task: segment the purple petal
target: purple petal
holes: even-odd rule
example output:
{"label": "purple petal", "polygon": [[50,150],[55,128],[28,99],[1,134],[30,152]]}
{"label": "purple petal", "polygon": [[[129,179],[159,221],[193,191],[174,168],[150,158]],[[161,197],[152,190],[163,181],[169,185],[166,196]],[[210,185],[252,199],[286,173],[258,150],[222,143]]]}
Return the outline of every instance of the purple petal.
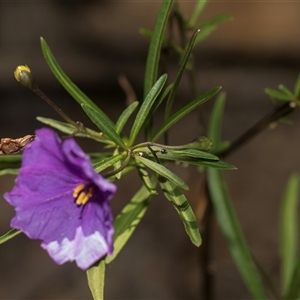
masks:
{"label": "purple petal", "polygon": [[[104,255],[112,253],[113,237],[113,219],[110,208],[109,202],[116,190],[116,186],[103,178],[94,171],[89,158],[80,148],[73,139],[68,139],[62,142],[53,130],[41,129],[36,132],[37,136],[34,142],[26,148],[23,155],[22,164],[15,186],[11,192],[4,195],[5,199],[16,208],[16,215],[11,222],[11,226],[21,230],[31,238],[42,240],[42,247],[46,249],[54,260],[59,264],[75,260],[78,266],[83,269],[87,268]],[[77,205],[73,197],[73,191],[80,183],[93,188],[94,194],[85,205]]]}

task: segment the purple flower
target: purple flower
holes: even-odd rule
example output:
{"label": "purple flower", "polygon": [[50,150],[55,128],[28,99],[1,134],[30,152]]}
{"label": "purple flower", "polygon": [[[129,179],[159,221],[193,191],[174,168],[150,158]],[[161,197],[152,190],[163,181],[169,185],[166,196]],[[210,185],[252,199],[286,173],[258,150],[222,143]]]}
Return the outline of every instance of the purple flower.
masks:
{"label": "purple flower", "polygon": [[109,201],[116,191],[116,186],[106,180],[94,171],[88,156],[84,153],[72,138],[61,141],[55,132],[49,129],[44,128],[36,131],[36,138],[24,151],[20,171],[12,191],[4,195],[6,200],[15,207],[16,214],[11,223],[11,227],[19,229],[25,233],[29,238],[42,240],[41,246],[46,249],[55,262],[59,264],[75,260],[78,267],[85,270],[98,260],[107,254],[111,254],[113,249],[112,243],[113,231],[113,219],[109,205]]}

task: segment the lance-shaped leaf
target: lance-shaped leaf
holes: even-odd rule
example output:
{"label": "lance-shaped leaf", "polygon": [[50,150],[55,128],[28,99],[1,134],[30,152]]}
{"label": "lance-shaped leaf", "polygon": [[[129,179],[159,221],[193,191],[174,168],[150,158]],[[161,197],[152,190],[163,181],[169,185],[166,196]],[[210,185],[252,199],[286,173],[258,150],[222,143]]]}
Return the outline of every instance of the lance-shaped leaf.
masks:
{"label": "lance-shaped leaf", "polygon": [[120,252],[127,242],[142,219],[147,209],[150,202],[152,196],[144,185],[139,190],[133,197],[129,203],[127,204],[116,218],[114,222],[115,233],[114,234],[114,250],[112,256],[107,256],[105,260],[107,264],[111,263],[117,256]]}
{"label": "lance-shaped leaf", "polygon": [[194,213],[184,194],[181,191],[176,185],[168,180],[159,183],[166,197],[173,205],[180,217],[183,223],[185,229],[193,244],[200,247],[201,242],[201,238],[196,218]]}
{"label": "lance-shaped leaf", "polygon": [[13,238],[21,233],[21,231],[16,229],[12,229],[10,230],[6,233],[4,235],[0,236],[0,244],[2,244]]}
{"label": "lance-shaped leaf", "polygon": [[18,170],[21,165],[21,155],[0,155],[0,171],[2,171],[8,169],[13,169]]}
{"label": "lance-shaped leaf", "polygon": [[293,299],[299,299],[300,293],[300,258],[298,258],[294,266],[294,270],[289,287],[287,292],[283,295],[282,299],[288,300]]}
{"label": "lance-shaped leaf", "polygon": [[93,108],[94,110],[98,110],[99,109],[97,105],[86,95],[76,86],[64,72],[59,65],[53,55],[50,49],[45,40],[41,37],[40,41],[43,54],[46,61],[51,70],[57,79],[66,90],[80,105],[84,104],[89,106]]}
{"label": "lance-shaped leaf", "polygon": [[278,87],[279,90],[288,96],[292,99],[294,98],[294,97],[293,93],[285,86],[286,85],[280,84]]}
{"label": "lance-shaped leaf", "polygon": [[197,158],[199,159],[191,158],[186,156],[182,156],[170,155],[168,153],[164,154],[160,153],[157,153],[158,158],[162,160],[168,160],[180,162],[184,163],[189,164],[206,167],[210,167],[222,170],[236,170],[237,168],[236,166],[232,165],[220,160],[216,161],[212,160]]}
{"label": "lance-shaped leaf", "polygon": [[88,269],[86,273],[87,274],[88,284],[94,300],[103,300],[104,298],[104,290],[105,270],[105,262],[103,259],[96,264]]}
{"label": "lance-shaped leaf", "polygon": [[265,88],[265,93],[273,99],[285,101],[291,101],[291,97],[287,95],[284,93],[279,92],[279,91],[268,88]]}
{"label": "lance-shaped leaf", "polygon": [[207,27],[208,27],[220,24],[221,23],[232,20],[232,16],[228,15],[219,15],[217,16],[212,18],[204,22],[201,22],[197,23],[196,28],[201,28],[201,30]]}
{"label": "lance-shaped leaf", "polygon": [[152,107],[156,99],[160,93],[167,79],[167,74],[163,74],[157,81],[152,88],[143,102],[139,110],[132,127],[129,138],[129,145],[133,144],[139,132],[145,123],[146,119],[150,117],[149,115]]}
{"label": "lance-shaped leaf", "polygon": [[197,37],[195,42],[195,46],[199,45],[202,42],[214,32],[218,27],[219,23],[220,23],[231,20],[232,18],[231,16],[225,15],[220,15],[206,22],[197,24],[196,27],[197,28],[201,28],[201,32],[200,33]]}
{"label": "lance-shaped leaf", "polygon": [[295,266],[297,261],[298,222],[297,217],[299,197],[299,174],[293,174],[290,178],[287,185],[284,195],[280,211],[280,245],[281,267],[282,294],[286,295],[291,284]]}
{"label": "lance-shaped leaf", "polygon": [[[213,144],[213,149],[212,149],[214,153],[221,153],[221,152],[226,150],[229,146],[229,142],[223,142],[221,139],[222,120],[223,116],[225,103],[226,99],[226,94],[224,93],[220,93],[217,98],[212,110],[208,131],[208,135],[211,140],[212,140]],[[221,161],[218,166],[214,165],[211,165],[210,162],[204,162],[203,166],[212,167],[223,170],[227,169],[228,170],[233,170],[238,169],[234,166]],[[229,168],[226,167],[229,166]]]}
{"label": "lance-shaped leaf", "polygon": [[180,68],[176,76],[173,87],[169,95],[166,106],[165,114],[165,118],[166,118],[170,115],[174,100],[174,97],[181,79],[186,66],[189,59],[194,46],[195,41],[197,36],[200,31],[199,29],[194,32],[184,53],[180,67]]}
{"label": "lance-shaped leaf", "polygon": [[225,238],[232,257],[249,291],[254,299],[267,299],[265,293],[261,279],[251,255],[233,207],[228,193],[222,178],[220,171],[212,168],[208,168],[207,172],[208,186],[212,201],[218,221],[220,227]]}
{"label": "lance-shaped leaf", "polygon": [[116,123],[115,129],[116,127],[116,131],[119,135],[122,132],[123,128],[134,111],[139,104],[139,102],[137,101],[135,101],[129,105],[122,113]]}
{"label": "lance-shaped leaf", "polygon": [[164,0],[163,2],[157,18],[156,23],[151,40],[148,53],[144,81],[144,99],[153,86],[157,79],[158,75],[158,68],[160,57],[162,44],[163,40],[163,36],[173,2],[173,0]]}
{"label": "lance-shaped leaf", "polygon": [[168,169],[164,166],[160,164],[146,158],[139,156],[135,156],[136,160],[142,163],[154,171],[158,174],[174,183],[176,185],[184,189],[188,190],[189,188],[180,177],[175,174]]}
{"label": "lance-shaped leaf", "polygon": [[37,117],[36,119],[42,123],[50,126],[64,133],[71,135],[75,133],[77,138],[78,137],[90,138],[103,143],[109,144],[113,144],[112,141],[107,138],[107,137],[100,133],[91,129],[84,127],[85,131],[76,133],[76,132],[79,129],[68,123],[63,122],[52,119],[51,118]]}
{"label": "lance-shaped leaf", "polygon": [[96,172],[99,173],[107,168],[112,166],[122,159],[125,155],[125,153],[123,153],[103,159],[101,159],[101,161],[94,163],[93,166]]}
{"label": "lance-shaped leaf", "polygon": [[299,99],[300,93],[300,74],[299,74],[295,83],[294,88],[294,93],[296,98]]}
{"label": "lance-shaped leaf", "polygon": [[[179,150],[171,149],[159,148],[158,150],[158,147],[152,146],[152,150],[156,151],[156,155],[163,159],[167,159],[176,160],[181,158],[188,159],[193,159],[198,158],[216,161],[220,160],[219,159],[216,155],[203,151],[195,149],[185,149]],[[151,151],[146,154],[151,156]]]}
{"label": "lance-shaped leaf", "polygon": [[[221,170],[237,170],[237,167],[233,165],[220,160],[218,161],[200,160],[198,165],[201,166],[209,167]],[[193,164],[192,162],[189,163]]]}
{"label": "lance-shaped leaf", "polygon": [[153,136],[152,141],[155,141],[171,127],[187,114],[195,109],[215,95],[221,88],[222,87],[217,87],[213,89],[202,95],[196,99],[186,105],[179,110],[168,118],[164,123],[157,131]]}
{"label": "lance-shaped leaf", "polygon": [[5,170],[0,170],[0,176],[7,175],[17,175],[19,173],[19,169],[3,169]]}
{"label": "lance-shaped leaf", "polygon": [[158,108],[166,97],[167,97],[173,88],[174,84],[175,83],[172,83],[168,85],[159,96],[157,100],[152,107],[151,112],[150,114],[152,115]]}
{"label": "lance-shaped leaf", "polygon": [[[114,164],[114,170],[115,172],[120,169],[121,165],[121,160],[119,160],[115,163]],[[117,172],[115,175],[118,180],[121,178],[122,172]],[[114,151],[113,156],[117,156],[119,154],[119,150],[117,147]]]}
{"label": "lance-shaped leaf", "polygon": [[187,23],[187,27],[190,28],[194,28],[196,22],[203,10],[207,2],[207,0],[197,0],[194,9],[192,11],[192,15],[188,21]]}
{"label": "lance-shaped leaf", "polygon": [[153,181],[149,175],[149,174],[144,164],[140,163],[137,164],[137,169],[140,177],[143,182],[144,185],[147,189],[151,195],[156,195],[158,194],[155,188],[156,184]]}
{"label": "lance-shaped leaf", "polygon": [[167,150],[167,152],[169,155],[185,157],[194,158],[198,158],[216,161],[220,160],[219,159],[216,155],[203,151],[195,149],[184,149],[182,150]]}
{"label": "lance-shaped leaf", "polygon": [[224,150],[223,144],[221,140],[221,127],[224,110],[225,103],[226,99],[226,94],[221,92],[218,96],[214,105],[210,120],[208,132],[208,137],[212,140],[213,144],[213,152],[216,153],[220,152],[221,148],[223,148]]}
{"label": "lance-shaped leaf", "polygon": [[128,149],[127,148],[123,141],[117,132],[113,123],[105,114],[101,113],[101,110],[96,110],[93,108],[82,103],[82,107],[91,120],[103,133],[115,143],[120,146],[124,149]]}
{"label": "lance-shaped leaf", "polygon": [[[179,55],[181,55],[185,52],[184,51],[179,45],[178,46],[174,40],[174,42],[169,39],[165,37],[163,39],[162,48],[167,48],[175,53]],[[146,37],[151,38],[152,38],[153,33],[154,32],[150,30],[145,28],[140,28],[139,31],[140,34]]]}

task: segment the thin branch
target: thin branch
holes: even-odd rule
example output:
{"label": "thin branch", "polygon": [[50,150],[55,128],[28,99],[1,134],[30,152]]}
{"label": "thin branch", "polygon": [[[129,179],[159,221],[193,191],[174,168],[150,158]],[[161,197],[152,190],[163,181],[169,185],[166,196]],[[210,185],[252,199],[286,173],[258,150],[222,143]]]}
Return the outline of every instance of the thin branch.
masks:
{"label": "thin branch", "polygon": [[292,112],[295,108],[295,107],[292,102],[288,102],[275,109],[275,110],[268,114],[264,117],[248,130],[235,140],[234,140],[228,148],[222,152],[216,154],[219,155],[217,156],[223,157],[227,156],[235,151],[261,132],[268,128],[273,123],[278,121],[283,117]]}

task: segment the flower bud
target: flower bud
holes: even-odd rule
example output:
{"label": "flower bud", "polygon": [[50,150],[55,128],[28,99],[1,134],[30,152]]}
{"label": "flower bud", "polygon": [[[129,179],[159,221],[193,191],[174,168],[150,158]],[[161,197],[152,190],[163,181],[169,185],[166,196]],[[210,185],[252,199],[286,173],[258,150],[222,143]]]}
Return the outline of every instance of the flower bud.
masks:
{"label": "flower bud", "polygon": [[26,65],[19,65],[14,72],[14,76],[16,80],[26,87],[32,89],[35,87],[35,81],[32,75],[30,68]]}

